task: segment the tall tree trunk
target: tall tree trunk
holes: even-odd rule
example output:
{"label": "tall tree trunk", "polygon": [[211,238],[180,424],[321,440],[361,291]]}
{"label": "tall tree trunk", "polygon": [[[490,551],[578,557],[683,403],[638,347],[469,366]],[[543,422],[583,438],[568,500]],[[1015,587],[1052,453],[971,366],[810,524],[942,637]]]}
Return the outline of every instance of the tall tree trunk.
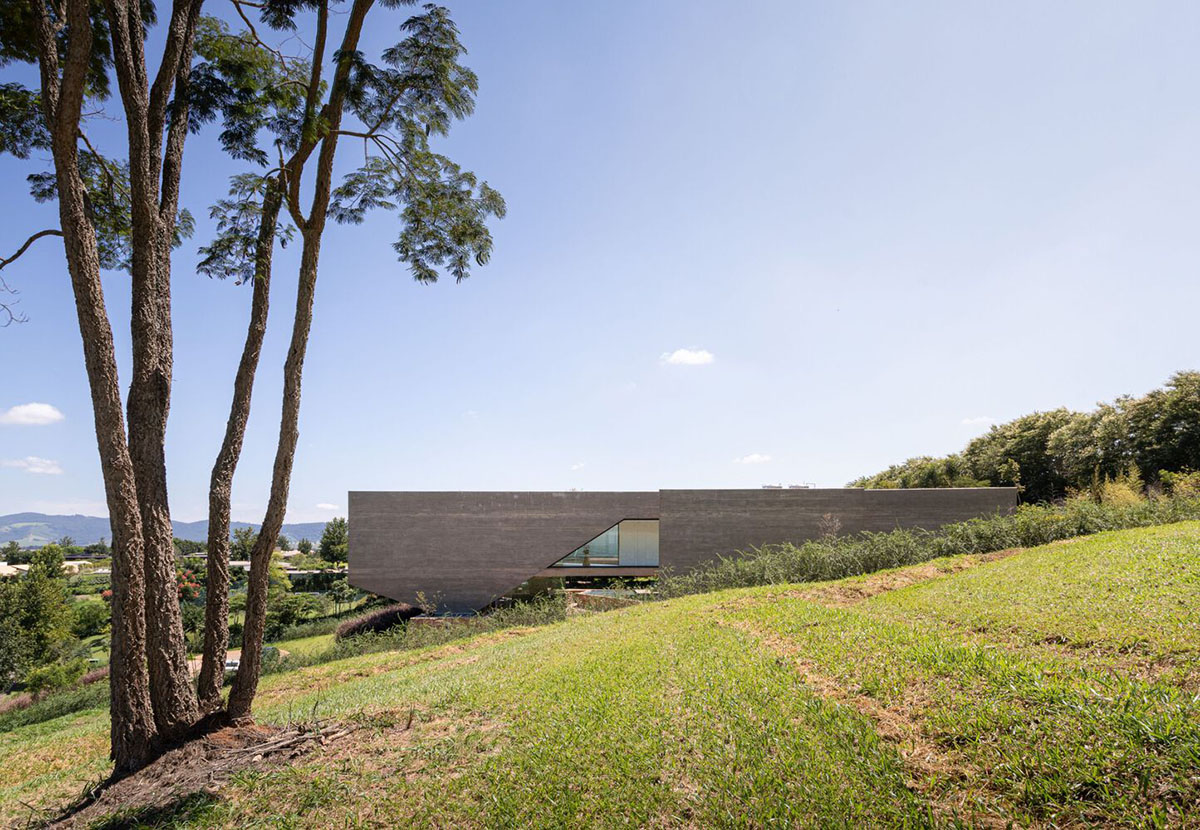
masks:
{"label": "tall tree trunk", "polygon": [[[157,733],[150,696],[146,654],[144,551],[136,483],[125,434],[112,331],[105,310],[94,233],[82,239],[90,228],[83,200],[62,186],[65,175],[59,174],[60,212],[64,230],[64,241],[74,293],[92,399],[95,426],[112,533],[112,612],[110,658],[111,753],[117,775],[133,771],[147,763],[157,751]],[[73,161],[60,162],[56,151],[56,166],[74,171]],[[73,232],[71,228],[86,229],[84,234]]]}
{"label": "tall tree trunk", "polygon": [[153,716],[145,654],[144,555],[136,483],[126,437],[112,331],[104,301],[97,244],[86,192],[79,174],[77,141],[92,39],[88,0],[70,0],[66,7],[67,49],[60,79],[57,38],[43,2],[31,4],[37,22],[39,63],[43,103],[51,136],[63,238],[82,340],[112,535],[113,564],[111,578],[113,594],[110,658],[111,752],[117,775],[132,771],[147,763],[157,750],[157,735]]}
{"label": "tall tree trunk", "polygon": [[286,513],[290,482],[297,440],[303,366],[310,332],[321,242],[331,196],[333,167],[351,68],[366,17],[374,0],[355,0],[350,8],[327,103],[317,116],[315,102],[320,89],[320,66],[324,56],[328,1],[324,0],[318,8],[318,26],[306,112],[307,134],[320,137],[312,201],[307,220],[301,215],[299,205],[300,178],[305,162],[317,145],[317,138],[306,137],[286,168],[287,204],[300,229],[303,245],[300,263],[296,309],[290,346],[284,369],[284,386],[280,429],[268,507],[252,554],[240,663],[230,694],[227,710],[233,720],[249,719],[260,675],[270,559]]}
{"label": "tall tree trunk", "polygon": [[251,558],[240,662],[230,693],[227,710],[233,720],[249,719],[260,675],[268,585],[268,572],[272,553],[285,516],[295,451],[297,445],[302,373],[311,324],[321,233],[304,233],[298,294],[291,342],[285,363],[282,414],[269,503]]}
{"label": "tall tree trunk", "polygon": [[228,617],[231,485],[240,456],[250,410],[253,386],[267,324],[272,261],[277,223],[283,199],[282,182],[274,177],[268,184],[264,194],[255,254],[255,270],[251,311],[245,343],[234,383],[234,393],[223,442],[210,477],[207,572],[204,644],[198,690],[201,711],[206,714],[220,709],[229,631]]}
{"label": "tall tree trunk", "polygon": [[[141,515],[145,562],[146,650],[155,720],[160,735],[167,740],[179,740],[196,720],[196,700],[190,677],[177,586],[174,549],[166,480],[165,437],[172,379],[173,345],[171,323],[170,260],[186,112],[173,117],[169,136],[174,154],[165,188],[161,188],[163,132],[170,90],[185,91],[195,22],[200,2],[175,1],[161,68],[151,88],[146,75],[143,30],[139,5],[125,0],[105,0],[112,37],[114,64],[126,116],[130,172],[132,255],[131,323],[133,370],[127,404],[129,444]],[[160,195],[170,202],[168,216],[163,215]]]}

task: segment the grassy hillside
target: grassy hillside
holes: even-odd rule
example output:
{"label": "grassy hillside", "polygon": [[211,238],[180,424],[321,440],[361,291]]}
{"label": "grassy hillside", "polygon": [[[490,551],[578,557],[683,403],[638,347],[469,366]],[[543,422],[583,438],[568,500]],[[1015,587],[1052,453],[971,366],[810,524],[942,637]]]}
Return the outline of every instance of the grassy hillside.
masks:
{"label": "grassy hillside", "polygon": [[[420,652],[373,654],[265,678],[260,712],[267,721],[310,715],[360,721],[366,728],[287,767],[239,775],[219,795],[199,794],[159,821],[202,827],[256,824],[275,814],[288,826],[889,826],[1091,823],[1200,826],[1200,744],[1200,522],[1102,534],[1007,555],[957,557],[839,582],[733,590],[672,600],[538,628],[506,631]],[[14,822],[31,814],[21,803],[60,804],[105,773],[106,718],[88,711],[0,735],[0,822]]]}

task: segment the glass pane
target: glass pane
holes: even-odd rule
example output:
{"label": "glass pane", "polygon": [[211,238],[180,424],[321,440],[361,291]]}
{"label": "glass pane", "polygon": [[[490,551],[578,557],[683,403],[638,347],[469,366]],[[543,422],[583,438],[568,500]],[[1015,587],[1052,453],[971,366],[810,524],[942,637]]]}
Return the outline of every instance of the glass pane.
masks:
{"label": "glass pane", "polygon": [[554,566],[583,567],[617,565],[619,560],[618,552],[619,544],[619,535],[618,526],[614,526],[578,548],[560,561],[556,562]]}
{"label": "glass pane", "polygon": [[657,567],[659,563],[659,520],[623,520],[575,550],[557,562],[551,567],[598,567],[622,565],[632,567]]}
{"label": "glass pane", "polygon": [[624,520],[619,525],[619,564],[623,566],[636,567],[657,567],[659,563],[659,522],[655,520]]}

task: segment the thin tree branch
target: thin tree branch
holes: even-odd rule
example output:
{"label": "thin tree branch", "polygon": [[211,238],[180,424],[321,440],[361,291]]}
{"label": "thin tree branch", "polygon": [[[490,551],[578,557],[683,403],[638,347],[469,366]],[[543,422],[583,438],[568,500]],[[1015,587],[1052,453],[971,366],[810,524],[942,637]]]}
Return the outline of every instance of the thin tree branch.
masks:
{"label": "thin tree branch", "polygon": [[306,95],[300,145],[289,162],[288,188],[287,201],[293,217],[302,230],[306,227],[305,220],[299,209],[301,175],[304,165],[320,139],[316,134],[320,116],[325,113],[324,107],[318,115],[317,106],[319,101],[322,71],[328,31],[329,1],[323,0],[318,8],[316,35],[310,72],[309,86]]}
{"label": "thin tree branch", "polygon": [[[48,236],[63,236],[62,230],[57,229],[45,229],[31,235],[20,247],[15,253],[6,258],[0,257],[0,269],[5,267],[23,255],[34,242],[41,238]],[[4,282],[2,277],[0,277],[0,289],[10,293],[16,293]]]}
{"label": "thin tree branch", "polygon": [[67,56],[63,69],[57,109],[59,134],[70,135],[77,129],[82,110],[82,104],[86,91],[87,74],[90,63],[88,58],[92,47],[92,31],[89,0],[68,0],[66,17],[69,29],[68,34]]}
{"label": "thin tree branch", "polygon": [[266,43],[260,36],[255,26],[243,9],[243,5],[249,5],[258,6],[258,4],[245,3],[245,0],[230,0],[236,12],[245,24],[250,35],[256,44],[261,48],[277,57],[281,65],[286,72],[289,69],[286,56],[282,52]]}
{"label": "thin tree branch", "polygon": [[306,222],[298,198],[298,188],[294,190],[290,187],[291,178],[293,173],[292,169],[284,158],[282,147],[276,144],[279,155],[279,169],[281,180],[285,188],[286,203],[290,215],[299,228],[304,229]]}
{"label": "thin tree branch", "polygon": [[[94,147],[84,132],[81,130],[77,130],[78,136],[84,143],[87,149],[94,158],[103,171],[108,184],[109,193],[110,197],[114,197],[115,191],[119,188],[110,168],[109,163]],[[121,188],[122,193],[126,192],[124,188]]]}
{"label": "thin tree branch", "polygon": [[27,322],[28,318],[22,313],[14,311],[11,306],[16,304],[8,304],[0,302],[0,314],[6,318],[4,322],[0,322],[0,328],[5,328],[14,323],[22,323]]}
{"label": "thin tree branch", "polygon": [[44,3],[33,0],[30,4],[34,14],[42,94],[41,98],[47,126],[52,128],[57,122],[58,101],[60,90],[58,56],[55,36],[56,32]]}
{"label": "thin tree branch", "polygon": [[186,57],[190,60],[191,43],[203,0],[175,0],[168,29],[168,36],[163,52],[163,58],[150,91],[147,121],[150,136],[162,136],[168,100],[179,73],[181,60]]}

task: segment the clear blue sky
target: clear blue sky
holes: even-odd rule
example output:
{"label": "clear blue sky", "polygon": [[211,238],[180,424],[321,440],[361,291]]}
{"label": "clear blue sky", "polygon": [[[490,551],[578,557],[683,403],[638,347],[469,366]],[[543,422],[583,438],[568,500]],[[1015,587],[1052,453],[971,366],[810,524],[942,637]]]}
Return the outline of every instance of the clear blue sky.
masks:
{"label": "clear blue sky", "polygon": [[[811,482],[830,487],[913,455],[952,452],[994,421],[1057,406],[1077,407],[1159,386],[1174,370],[1200,367],[1197,310],[1200,306],[1200,3],[923,3],[667,2],[612,4],[451,1],[481,85],[477,114],[459,127],[444,149],[504,192],[510,217],[495,226],[494,261],[462,284],[415,285],[391,253],[396,220],[386,215],[326,235],[288,521],[322,520],[343,512],[350,489],[643,489]],[[45,425],[0,424],[0,510],[105,514],[79,337],[59,243],[49,239],[5,272],[31,322],[0,331],[0,411],[31,402],[51,403],[65,418]],[[173,511],[180,520],[204,518],[209,470],[221,438],[250,300],[249,289],[194,275],[195,247],[209,236],[206,209],[236,168],[217,151],[211,131],[189,144],[184,199],[200,221],[197,236],[176,257],[174,287],[177,355],[168,447]],[[234,498],[236,519],[259,521],[266,501],[295,278],[295,250],[277,257],[272,319]],[[1,160],[0,252],[6,255],[54,214],[24,196],[27,165]],[[128,282],[112,273],[105,284],[128,380]],[[370,37],[375,47],[391,42],[404,13],[379,10]],[[708,352],[712,363],[680,366],[662,358],[681,349]]]}

